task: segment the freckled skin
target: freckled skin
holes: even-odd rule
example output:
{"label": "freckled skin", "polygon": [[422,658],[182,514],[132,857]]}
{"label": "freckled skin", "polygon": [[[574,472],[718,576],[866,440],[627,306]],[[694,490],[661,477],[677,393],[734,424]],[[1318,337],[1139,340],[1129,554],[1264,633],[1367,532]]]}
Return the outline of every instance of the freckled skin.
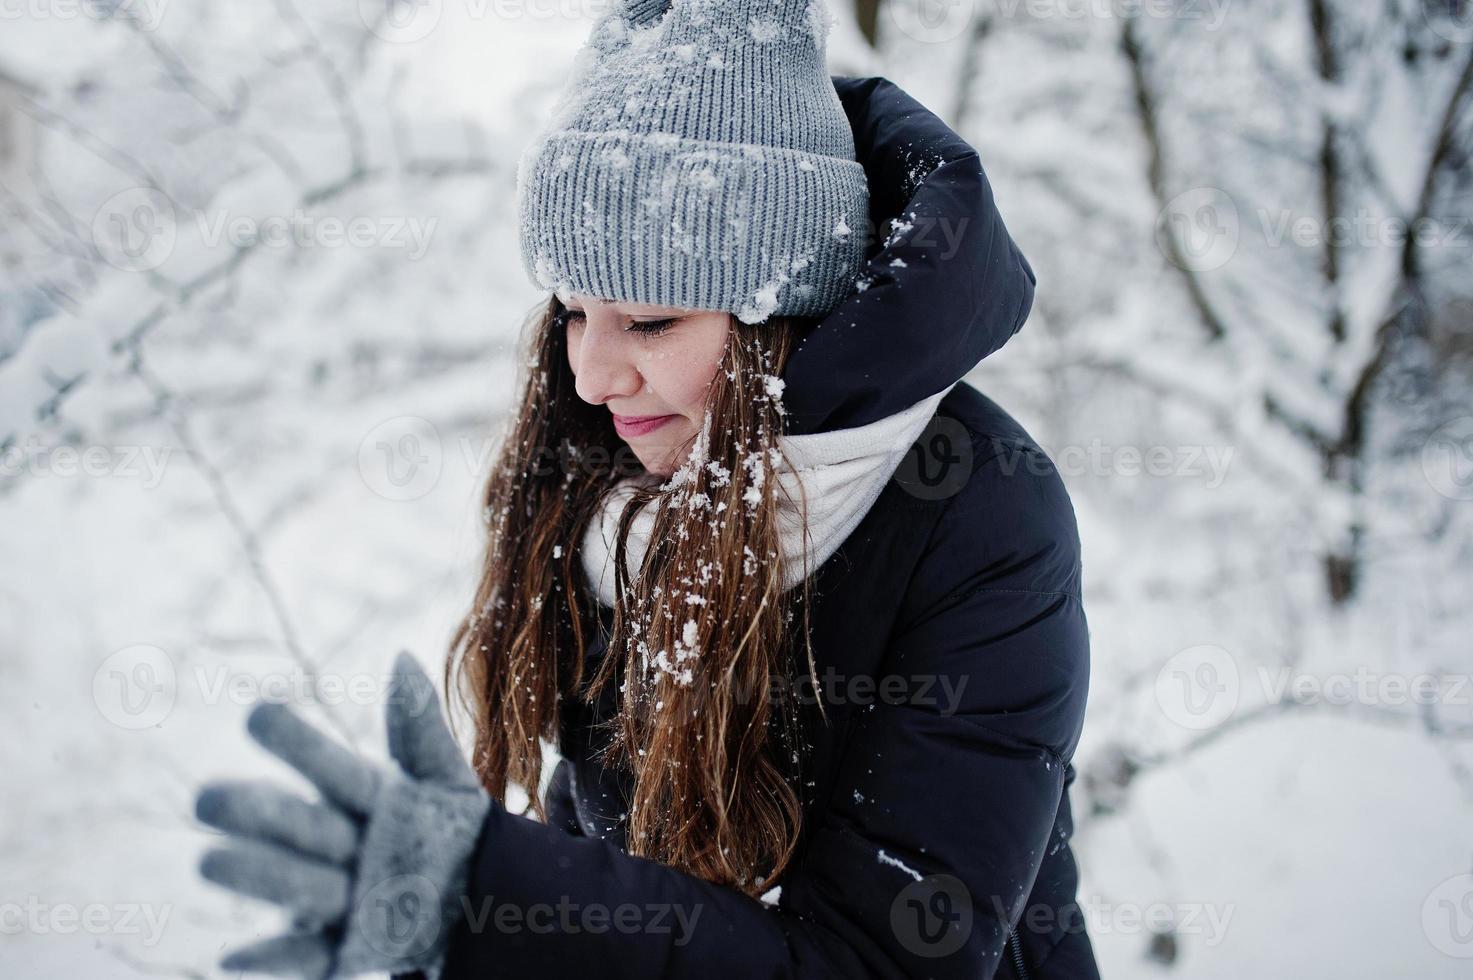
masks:
{"label": "freckled skin", "polygon": [[[639,303],[607,302],[574,293],[563,300],[569,310],[584,316],[571,319],[567,328],[567,351],[577,393],[587,403],[604,406],[614,415],[638,417],[669,415],[678,416],[651,432],[624,438],[644,467],[652,473],[668,477],[683,460],[683,446],[700,432],[706,399],[727,342],[732,317],[725,311],[693,310]],[[652,335],[629,329],[631,324],[674,318],[662,334]]]}

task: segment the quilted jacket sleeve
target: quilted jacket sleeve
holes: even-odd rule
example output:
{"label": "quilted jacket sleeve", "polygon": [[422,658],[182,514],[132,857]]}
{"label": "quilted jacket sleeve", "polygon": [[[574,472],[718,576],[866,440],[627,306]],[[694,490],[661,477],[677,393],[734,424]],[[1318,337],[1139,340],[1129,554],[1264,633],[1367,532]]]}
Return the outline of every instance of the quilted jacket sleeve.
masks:
{"label": "quilted jacket sleeve", "polygon": [[1043,859],[1064,786],[1065,769],[1080,736],[1088,677],[1088,632],[1080,598],[1080,559],[1073,510],[1059,477],[1035,447],[985,461],[941,512],[903,603],[901,620],[880,673],[912,678],[906,699],[880,700],[852,713],[833,798],[801,864],[785,876],[779,904],[770,905],[636,856],[599,839],[574,836],[496,807],[487,819],[476,851],[466,919],[453,936],[443,980],[504,976],[805,978],[918,977],[991,978]]}

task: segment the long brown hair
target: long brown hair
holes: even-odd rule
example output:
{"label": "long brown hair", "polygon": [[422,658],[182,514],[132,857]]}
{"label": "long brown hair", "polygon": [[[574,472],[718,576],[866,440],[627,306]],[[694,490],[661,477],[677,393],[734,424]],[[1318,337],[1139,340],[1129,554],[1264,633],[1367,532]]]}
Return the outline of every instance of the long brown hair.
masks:
{"label": "long brown hair", "polygon": [[[755,895],[773,886],[793,856],[802,811],[796,788],[805,755],[794,704],[773,681],[791,678],[799,641],[813,670],[807,627],[808,584],[785,591],[780,529],[781,484],[773,478],[783,423],[778,376],[806,320],[774,316],[756,327],[732,321],[727,344],[708,393],[705,431],[694,439],[696,452],[669,480],[639,480],[621,516],[614,555],[616,600],[606,654],[591,678],[584,678],[584,650],[599,622],[580,561],[582,535],[618,479],[643,472],[613,428],[609,411],[579,399],[568,363],[562,304],[553,296],[526,321],[520,402],[495,457],[483,497],[488,546],[471,609],[455,630],[446,669],[447,690],[459,690],[475,726],[473,763],[486,790],[500,801],[513,781],[526,789],[538,820],[548,819],[540,793],[544,758],[538,739],[556,740],[561,698],[578,697],[589,703],[622,672],[618,713],[609,723],[603,765],[624,765],[633,775],[626,844],[628,851]],[[632,579],[626,572],[626,541],[637,509],[653,501],[655,520],[642,566]]]}

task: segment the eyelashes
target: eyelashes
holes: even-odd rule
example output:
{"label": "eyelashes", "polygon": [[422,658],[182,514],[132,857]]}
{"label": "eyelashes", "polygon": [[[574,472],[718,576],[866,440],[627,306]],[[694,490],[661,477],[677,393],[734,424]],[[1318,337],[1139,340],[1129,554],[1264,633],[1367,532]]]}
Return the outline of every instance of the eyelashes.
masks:
{"label": "eyelashes", "polygon": [[675,321],[673,317],[660,320],[640,322],[636,321],[632,322],[626,329],[646,336],[658,336],[666,332]]}
{"label": "eyelashes", "polygon": [[[656,337],[662,335],[676,322],[678,318],[666,318],[652,321],[632,321],[625,329],[630,332],[649,337]],[[572,324],[581,324],[586,318],[583,312],[564,309],[556,316],[556,322],[559,327],[565,329]]]}

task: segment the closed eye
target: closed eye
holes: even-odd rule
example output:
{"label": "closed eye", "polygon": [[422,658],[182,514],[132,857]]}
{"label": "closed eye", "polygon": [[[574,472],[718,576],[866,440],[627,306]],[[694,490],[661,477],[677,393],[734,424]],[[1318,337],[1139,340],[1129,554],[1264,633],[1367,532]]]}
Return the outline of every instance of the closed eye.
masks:
{"label": "closed eye", "polygon": [[[671,317],[657,320],[643,321],[631,321],[625,330],[651,337],[658,336],[666,332],[679,318]],[[575,310],[564,309],[556,316],[556,321],[559,326],[565,328],[571,325],[583,323],[586,319],[584,312]]]}
{"label": "closed eye", "polygon": [[634,321],[626,328],[630,331],[650,336],[658,336],[666,331],[675,322],[675,318],[666,318],[661,320],[645,321]]}

